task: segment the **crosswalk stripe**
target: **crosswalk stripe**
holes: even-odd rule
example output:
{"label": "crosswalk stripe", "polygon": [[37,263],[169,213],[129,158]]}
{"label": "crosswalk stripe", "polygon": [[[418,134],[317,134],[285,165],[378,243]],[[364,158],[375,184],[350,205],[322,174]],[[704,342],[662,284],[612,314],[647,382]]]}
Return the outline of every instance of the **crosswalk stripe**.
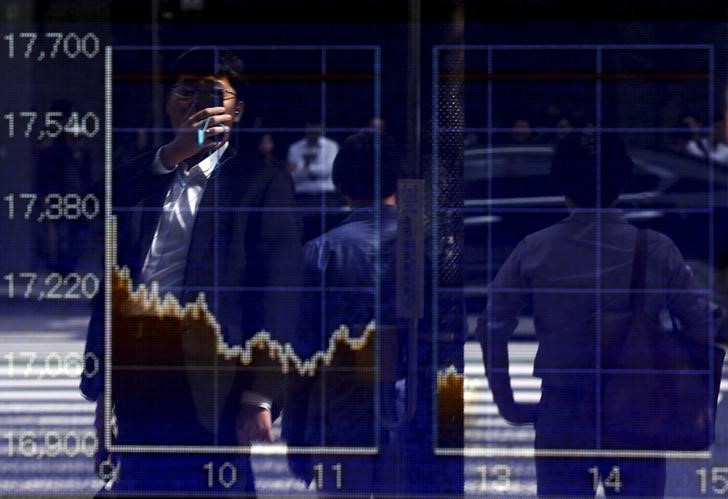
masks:
{"label": "crosswalk stripe", "polygon": [[67,494],[79,494],[79,490],[87,493],[98,491],[101,483],[99,479],[91,477],[85,478],[71,478],[55,477],[51,480],[43,477],[37,478],[0,479],[0,490],[7,491],[12,491],[13,495],[28,494],[46,493],[50,495]]}
{"label": "crosswalk stripe", "polygon": [[50,426],[89,426],[93,425],[94,416],[92,410],[85,414],[65,415],[46,415],[40,414],[4,415],[0,415],[0,429],[17,426],[35,426],[44,428]]}
{"label": "crosswalk stripe", "polygon": [[57,389],[57,390],[15,391],[0,391],[0,401],[4,402],[7,401],[26,401],[30,402],[41,401],[82,401],[88,404],[77,390],[73,391],[66,389]]}
{"label": "crosswalk stripe", "polygon": [[[39,435],[52,431],[66,433],[71,431],[81,434],[93,430],[94,404],[83,400],[78,389],[80,371],[67,372],[55,371],[56,377],[48,377],[49,371],[41,361],[27,370],[22,358],[15,357],[13,377],[10,373],[8,358],[1,358],[4,352],[34,351],[42,360],[44,355],[56,352],[61,356],[80,354],[83,348],[82,331],[88,320],[78,318],[53,323],[64,331],[50,332],[50,327],[42,331],[16,331],[13,335],[0,334],[0,456],[0,490],[32,494],[68,493],[90,495],[101,487],[101,482],[92,475],[92,459],[82,455],[73,458],[31,459],[18,456],[8,457],[7,432],[32,431]],[[492,447],[522,449],[533,449],[534,430],[531,426],[512,426],[501,418],[494,403],[484,371],[480,346],[470,341],[464,347],[465,365],[465,447],[469,450]],[[492,460],[474,457],[465,459],[465,492],[470,495],[534,495],[536,491],[535,473],[532,460],[515,458],[499,461],[508,464],[513,475],[507,492],[494,480],[483,481],[481,466],[492,466]],[[261,495],[270,494],[315,495],[290,474],[285,456],[253,456],[257,487]],[[516,343],[510,346],[512,383],[515,399],[522,402],[537,402],[540,396],[541,380],[532,376],[536,344]],[[728,393],[728,380],[722,380],[721,390]],[[275,430],[280,432],[280,421],[276,421]]]}
{"label": "crosswalk stripe", "polygon": [[[492,403],[493,401],[493,396],[490,391],[468,392],[466,390],[465,397],[465,404],[466,406],[471,404],[476,405],[483,402]],[[541,391],[525,390],[517,391],[516,399],[520,402],[531,402],[535,403],[539,401],[541,396]]]}
{"label": "crosswalk stripe", "polygon": [[0,389],[14,390],[21,389],[25,390],[30,389],[45,389],[56,388],[77,390],[79,385],[79,379],[15,379],[17,378],[4,379],[0,378]]}
{"label": "crosswalk stripe", "polygon": [[[470,389],[475,390],[484,390],[490,387],[487,378],[484,376],[477,377],[473,376],[467,376],[464,381],[464,386],[466,390]],[[541,380],[538,378],[514,378],[511,384],[514,389],[540,389],[541,385]]]}
{"label": "crosswalk stripe", "polygon": [[94,411],[93,405],[85,400],[78,402],[68,402],[64,403],[54,402],[50,403],[46,402],[40,403],[27,402],[19,403],[13,403],[0,405],[0,414],[7,414],[42,413],[46,414],[67,413],[73,414],[82,413],[90,413]]}

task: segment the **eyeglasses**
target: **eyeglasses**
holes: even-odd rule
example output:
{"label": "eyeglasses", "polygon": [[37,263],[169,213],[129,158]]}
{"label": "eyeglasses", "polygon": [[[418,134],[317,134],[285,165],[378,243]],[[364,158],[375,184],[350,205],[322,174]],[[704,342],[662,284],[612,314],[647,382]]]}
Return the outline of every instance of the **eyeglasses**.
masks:
{"label": "eyeglasses", "polygon": [[212,96],[217,101],[223,101],[232,99],[236,97],[236,92],[219,87],[187,83],[182,83],[173,87],[173,94],[178,98],[184,100],[188,100],[196,97],[200,94],[204,94]]}

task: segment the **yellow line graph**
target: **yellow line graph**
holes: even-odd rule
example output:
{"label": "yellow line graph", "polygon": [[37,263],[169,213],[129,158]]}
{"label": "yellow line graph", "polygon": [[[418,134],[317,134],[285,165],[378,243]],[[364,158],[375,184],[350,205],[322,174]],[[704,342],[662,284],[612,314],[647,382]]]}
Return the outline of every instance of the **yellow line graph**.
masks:
{"label": "yellow line graph", "polygon": [[199,293],[195,302],[188,303],[182,306],[174,295],[168,293],[161,297],[157,287],[154,283],[148,288],[142,283],[135,290],[128,268],[114,266],[112,273],[114,311],[112,315],[114,324],[119,317],[155,319],[161,324],[165,320],[176,320],[197,323],[196,330],[211,330],[214,334],[215,352],[226,360],[238,361],[245,366],[252,365],[255,350],[267,351],[269,358],[280,365],[282,373],[286,374],[293,370],[301,376],[314,376],[319,366],[331,366],[336,356],[337,346],[345,346],[354,352],[364,351],[373,337],[376,328],[373,320],[365,327],[360,337],[351,338],[349,326],[342,325],[330,335],[327,349],[316,352],[308,359],[301,359],[289,342],[282,343],[272,338],[271,333],[267,331],[259,331],[242,345],[230,345],[224,339],[220,325],[207,306],[204,293]]}

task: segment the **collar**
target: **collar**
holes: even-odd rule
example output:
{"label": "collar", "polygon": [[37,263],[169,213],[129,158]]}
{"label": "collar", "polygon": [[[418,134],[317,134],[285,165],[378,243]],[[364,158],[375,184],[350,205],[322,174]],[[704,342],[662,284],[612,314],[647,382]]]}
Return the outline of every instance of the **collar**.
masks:
{"label": "collar", "polygon": [[578,209],[572,210],[569,216],[564,220],[569,222],[590,223],[596,221],[598,214],[602,222],[606,222],[627,223],[623,210],[615,208],[605,208],[597,212],[592,209],[586,210],[580,210]]}
{"label": "collar", "polygon": [[212,173],[219,163],[221,158],[227,149],[229,145],[227,141],[216,149],[210,154],[198,163],[190,168],[189,171],[198,166],[204,175],[206,179],[209,179]]}
{"label": "collar", "polygon": [[[374,205],[352,208],[348,217],[344,221],[343,223],[373,219],[376,215],[376,210]],[[380,205],[382,219],[396,219],[397,215],[397,205]]]}

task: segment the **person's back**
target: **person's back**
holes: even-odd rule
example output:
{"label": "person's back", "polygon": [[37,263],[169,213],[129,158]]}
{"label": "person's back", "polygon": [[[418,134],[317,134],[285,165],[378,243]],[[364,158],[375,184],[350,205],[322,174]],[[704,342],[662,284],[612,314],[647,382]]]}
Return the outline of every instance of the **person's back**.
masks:
{"label": "person's back", "polygon": [[[381,323],[391,325],[394,320],[394,295],[397,221],[396,206],[381,206],[381,230],[377,231],[375,207],[356,208],[340,226],[304,245],[304,286],[319,290],[305,292],[302,317],[307,325],[296,341],[296,350],[306,359],[317,351],[326,351],[333,333],[343,327],[347,328],[351,337],[358,339],[375,319],[378,307]],[[375,389],[372,376],[362,372],[357,365],[345,365],[345,371],[319,373],[313,385],[310,399],[323,401],[315,410],[317,417],[310,414],[305,437],[307,444],[315,446],[346,446],[375,447],[373,409]],[[314,422],[319,416],[326,422],[323,427]],[[377,327],[374,334],[382,334],[382,328]],[[377,295],[377,281],[381,282],[379,295]]]}
{"label": "person's back", "polygon": [[321,123],[310,122],[305,125],[305,137],[295,142],[289,146],[287,159],[288,169],[294,180],[297,194],[314,195],[321,195],[325,193],[334,191],[335,187],[332,181],[332,165],[339,149],[338,144],[334,141],[324,136]]}
{"label": "person's back", "polygon": [[[692,273],[670,238],[653,231],[641,231],[628,223],[621,211],[614,208],[633,166],[620,140],[603,136],[600,142],[585,134],[570,134],[556,148],[552,171],[572,214],[560,222],[524,238],[499,271],[489,290],[489,301],[475,331],[481,342],[490,386],[502,417],[513,423],[535,423],[537,450],[581,449],[588,450],[649,448],[640,427],[660,416],[641,403],[625,409],[620,393],[640,393],[645,402],[662,395],[649,391],[657,385],[651,372],[625,379],[625,368],[639,367],[624,361],[635,357],[629,337],[635,325],[646,350],[645,366],[659,350],[660,317],[673,317],[681,329],[672,332],[695,344],[710,345],[712,338],[709,304],[706,297],[695,293]],[[581,459],[538,456],[536,462],[539,495],[594,495],[593,481],[586,469],[596,465],[603,480],[610,475],[612,466],[620,466],[625,484],[622,494],[661,496],[664,490],[665,459],[600,459],[595,455]],[[542,395],[539,404],[515,403],[508,372],[508,339],[517,325],[520,312],[531,303],[538,346],[533,375],[542,378]],[[670,364],[669,351],[666,358],[656,361]]]}
{"label": "person's back", "polygon": [[[379,407],[391,419],[394,407],[394,385],[387,390],[382,382],[377,390],[376,341],[383,342],[385,335],[397,335],[395,312],[395,296],[397,213],[395,194],[399,171],[398,156],[389,140],[381,140],[380,175],[376,174],[376,135],[371,133],[359,133],[346,140],[334,162],[333,179],[339,191],[353,210],[341,225],[304,245],[304,286],[301,328],[293,346],[302,358],[310,358],[315,352],[329,350],[332,334],[345,328],[351,337],[361,339],[372,331],[378,338],[367,336],[367,344],[359,353],[341,353],[343,344],[338,342],[334,365],[320,367],[314,377],[290,376],[283,419],[283,437],[290,446],[376,448],[382,444],[377,439],[375,407]],[[338,492],[370,493],[376,486],[374,457],[335,457],[337,463],[347,462],[345,467],[358,470]],[[305,458],[289,456],[289,464],[294,474],[305,481],[310,479],[310,467]],[[380,200],[375,197],[376,180],[380,181]],[[326,462],[327,456],[319,456],[319,460]]]}
{"label": "person's back", "polygon": [[[548,369],[584,367],[595,368],[596,362],[594,316],[599,295],[599,310],[605,313],[628,311],[630,306],[629,293],[638,228],[629,223],[620,210],[605,210],[601,214],[585,211],[576,211],[560,222],[524,238],[510,257],[508,266],[518,266],[520,274],[517,287],[530,293],[537,337],[539,345],[534,374],[541,377],[553,374]],[[646,309],[651,316],[668,311],[691,326],[690,331],[706,331],[709,317],[675,299],[679,295],[662,290],[688,290],[693,287],[691,270],[684,262],[679,250],[670,238],[658,232],[647,230],[646,287],[656,291],[646,295]],[[500,315],[505,308],[520,307],[521,294],[497,295],[498,288],[513,287],[514,282],[500,282],[507,277],[503,274],[495,279],[493,286],[496,294],[490,305],[490,313]],[[497,334],[497,328],[490,327],[491,334]]]}
{"label": "person's back", "polygon": [[[384,317],[393,317],[393,308],[397,223],[396,206],[386,205],[380,207],[380,228],[376,226],[377,213],[374,207],[355,208],[340,226],[309,242],[304,247],[303,254],[307,283],[326,284],[325,301],[327,310],[323,330],[326,336],[343,324],[350,328],[370,322],[375,316],[375,302],[379,301],[383,308],[381,312]],[[378,279],[382,283],[381,296],[376,297],[375,286]],[[374,264],[379,258],[379,266]]]}

